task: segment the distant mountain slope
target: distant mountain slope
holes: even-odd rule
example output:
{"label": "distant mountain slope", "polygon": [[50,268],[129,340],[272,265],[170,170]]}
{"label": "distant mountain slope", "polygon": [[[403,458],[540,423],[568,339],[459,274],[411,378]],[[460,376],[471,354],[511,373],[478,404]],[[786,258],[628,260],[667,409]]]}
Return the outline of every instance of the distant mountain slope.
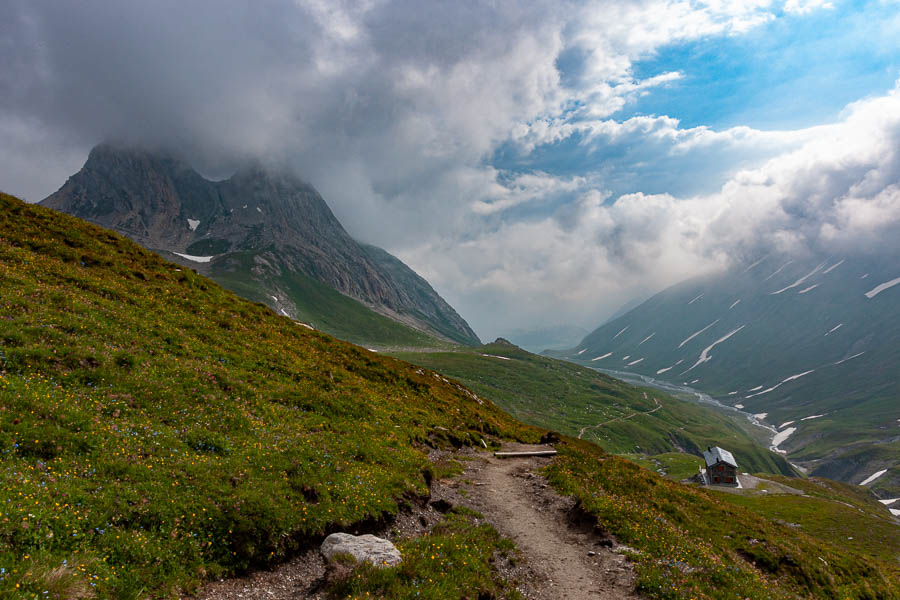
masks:
{"label": "distant mountain slope", "polygon": [[539,353],[545,350],[561,350],[569,348],[590,333],[583,328],[571,325],[559,325],[530,329],[515,329],[504,336],[518,346],[532,352]]}
{"label": "distant mountain slope", "polygon": [[315,301],[296,294],[297,287],[288,283],[302,274],[362,303],[368,308],[438,338],[466,344],[480,343],[470,326],[419,276],[385,251],[361,245],[346,232],[315,189],[294,177],[269,172],[258,166],[245,169],[220,183],[206,180],[186,164],[168,155],[102,144],[92,150],[84,167],[42,204],[117,231],[158,252],[169,252],[171,257],[217,279],[227,279],[231,285],[259,286],[261,300],[290,316],[328,312],[328,307],[308,303]]}
{"label": "distant mountain slope", "polygon": [[417,352],[395,353],[397,357],[452,376],[525,423],[552,428],[564,434],[593,441],[609,452],[654,455],[677,451],[699,457],[708,445],[721,445],[734,451],[742,470],[795,475],[794,471],[783,457],[767,450],[749,434],[750,424],[744,420],[647,388],[641,388],[573,364],[532,354],[501,339],[487,345],[448,352]]}
{"label": "distant mountain slope", "polygon": [[722,274],[681,283],[654,296],[636,308],[595,330],[564,357],[589,366],[631,371],[703,390],[721,401],[753,413],[766,413],[763,419],[780,432],[778,448],[816,474],[858,483],[883,468],[888,471],[873,484],[886,493],[900,491],[900,306],[900,263],[894,257],[871,259],[833,257],[803,260],[772,256]]}

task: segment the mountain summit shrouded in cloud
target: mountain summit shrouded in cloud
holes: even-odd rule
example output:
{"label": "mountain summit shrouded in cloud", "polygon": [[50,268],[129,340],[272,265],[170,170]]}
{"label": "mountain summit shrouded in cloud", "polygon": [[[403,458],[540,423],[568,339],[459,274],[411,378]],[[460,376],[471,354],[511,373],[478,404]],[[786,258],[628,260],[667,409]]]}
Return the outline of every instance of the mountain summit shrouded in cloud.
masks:
{"label": "mountain summit shrouded in cloud", "polygon": [[352,235],[391,250],[432,282],[484,338],[537,322],[567,322],[585,327],[630,299],[770,248],[782,251],[894,252],[900,218],[900,41],[900,6],[893,2],[670,2],[666,1],[490,3],[330,2],[70,3],[10,1],[0,9],[0,189],[37,201],[59,187],[101,139],[173,149],[211,178],[225,178],[249,159],[292,170],[321,190]]}

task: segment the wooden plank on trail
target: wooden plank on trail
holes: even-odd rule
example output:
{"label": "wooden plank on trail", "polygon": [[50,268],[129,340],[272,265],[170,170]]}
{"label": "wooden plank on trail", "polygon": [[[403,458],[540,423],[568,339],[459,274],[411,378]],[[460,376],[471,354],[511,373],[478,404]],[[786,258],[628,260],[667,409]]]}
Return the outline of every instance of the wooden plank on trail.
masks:
{"label": "wooden plank on trail", "polygon": [[513,452],[495,452],[493,456],[500,458],[532,457],[548,457],[557,455],[557,450],[547,450],[545,451],[535,451]]}

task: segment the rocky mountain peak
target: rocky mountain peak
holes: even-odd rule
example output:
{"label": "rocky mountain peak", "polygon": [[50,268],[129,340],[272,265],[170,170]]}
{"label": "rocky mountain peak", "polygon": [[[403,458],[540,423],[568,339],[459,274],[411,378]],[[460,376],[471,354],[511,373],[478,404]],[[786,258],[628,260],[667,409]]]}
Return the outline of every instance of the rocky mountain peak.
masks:
{"label": "rocky mountain peak", "polygon": [[[266,253],[265,261],[269,266],[265,273],[300,273],[319,281],[385,315],[443,338],[477,344],[478,339],[463,319],[421,278],[395,257],[380,249],[359,244],[347,233],[316,189],[292,174],[270,169],[259,163],[249,163],[224,181],[208,181],[182,160],[168,153],[102,143],[92,150],[84,167],[42,204],[75,215],[121,233],[152,250],[204,258],[204,262],[190,265],[214,277],[226,262],[226,255]],[[258,270],[253,276],[261,279],[265,275]]]}

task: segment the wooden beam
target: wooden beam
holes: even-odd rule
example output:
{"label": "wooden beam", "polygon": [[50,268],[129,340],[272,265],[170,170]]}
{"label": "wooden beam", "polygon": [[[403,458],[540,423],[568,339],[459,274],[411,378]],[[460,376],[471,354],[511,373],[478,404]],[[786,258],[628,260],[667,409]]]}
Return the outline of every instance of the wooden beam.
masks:
{"label": "wooden beam", "polygon": [[557,450],[547,450],[545,451],[535,451],[513,452],[495,452],[493,456],[500,458],[532,457],[548,457],[557,455]]}

